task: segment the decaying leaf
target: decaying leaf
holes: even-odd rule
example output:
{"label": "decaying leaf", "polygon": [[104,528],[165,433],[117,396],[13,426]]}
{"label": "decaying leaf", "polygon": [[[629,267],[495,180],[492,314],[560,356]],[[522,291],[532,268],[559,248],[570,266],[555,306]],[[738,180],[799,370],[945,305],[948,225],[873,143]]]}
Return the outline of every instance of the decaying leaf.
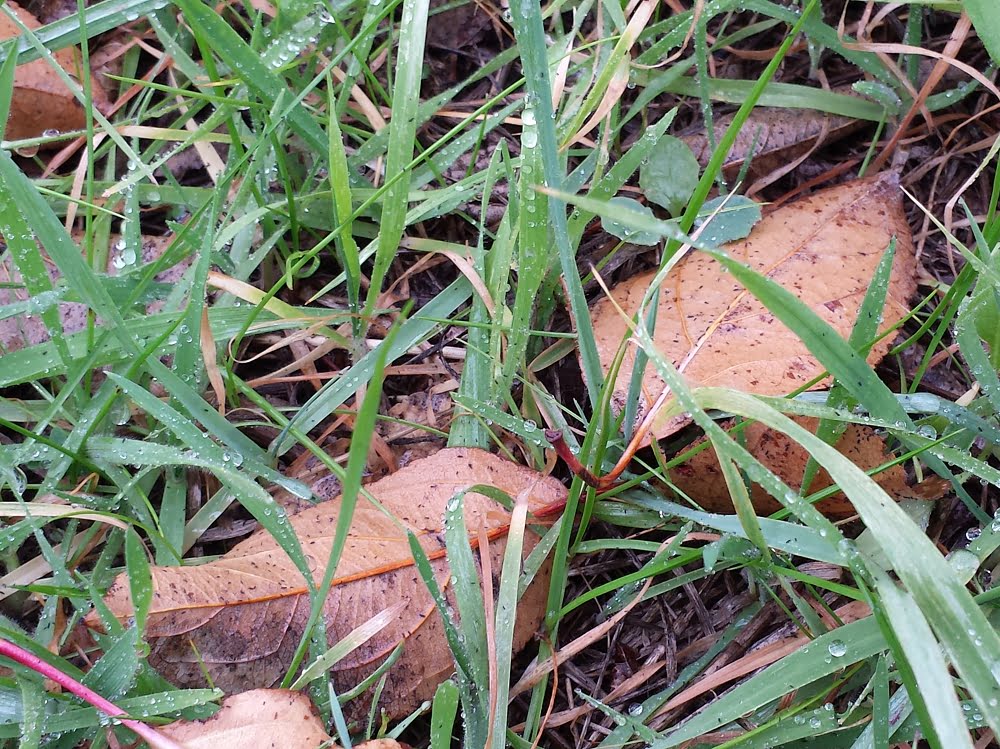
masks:
{"label": "decaying leaf", "polygon": [[[40,305],[44,300],[31,296],[25,288],[21,287],[22,279],[9,256],[0,258],[0,308],[13,303],[33,301],[35,305],[27,313],[0,318],[0,350],[13,351],[49,340],[49,334],[39,314],[45,308]],[[159,259],[166,251],[174,240],[174,235],[162,236],[143,236],[141,258],[133,251],[125,257],[128,252],[115,249],[109,253],[107,270],[109,276],[119,277]],[[57,302],[59,307],[62,330],[67,335],[78,332],[86,328],[88,320],[88,309],[86,305],[75,302]],[[160,284],[177,283],[190,264],[190,259],[186,259],[156,275],[155,281]],[[58,286],[60,275],[55,265],[45,258],[51,281]],[[147,314],[154,314],[162,308],[162,302],[153,301],[146,305]],[[118,235],[111,235],[108,241],[114,249],[119,242]],[[74,232],[73,238],[82,245],[83,234]],[[3,288],[8,283],[14,288]],[[140,273],[132,278],[142,277]]]}
{"label": "decaying leaf", "polygon": [[[802,446],[783,433],[752,422],[743,431],[744,446],[752,455],[793,489],[799,490],[809,454]],[[669,473],[673,484],[703,508],[713,512],[733,512],[729,492],[714,450],[709,447]],[[884,442],[870,427],[850,424],[834,446],[862,470],[869,471],[893,459]],[[927,485],[909,486],[902,466],[896,465],[872,477],[894,499],[931,499],[941,495],[929,494]],[[844,518],[854,513],[853,507],[844,495],[840,492],[817,503],[817,508],[830,518]],[[751,488],[751,502],[759,514],[771,514],[782,506],[760,486],[755,484]],[[825,470],[820,469],[808,488],[810,494],[829,487],[833,483]],[[805,417],[792,417],[797,422],[814,433],[819,420]],[[941,490],[940,482],[934,482],[934,489]],[[703,438],[690,447],[694,447],[703,442]]]}
{"label": "decaying leaf", "polygon": [[[324,725],[307,695],[294,691],[258,689],[226,697],[217,713],[203,721],[177,721],[160,728],[159,732],[187,749],[315,749],[322,746],[332,749],[340,749],[336,744],[331,744]],[[357,749],[405,749],[405,745],[390,739],[379,739],[356,745]]]}
{"label": "decaying leaf", "polygon": [[[781,108],[762,107],[754,110],[740,131],[723,165],[723,172],[729,180],[737,174],[748,156],[753,156],[748,173],[751,179],[764,175],[800,157],[816,145],[819,138],[832,141],[845,137],[866,125],[864,121],[812,110],[792,110]],[[715,138],[710,142],[704,127],[680,137],[693,151],[699,164],[706,165],[712,154],[712,144],[718,143],[733,119],[733,115],[729,114],[713,119]]]}
{"label": "decaying leaf", "polygon": [[[513,497],[527,492],[530,512],[557,505],[565,500],[565,489],[559,482],[481,450],[450,448],[415,462],[367,487],[385,511],[359,497],[350,534],[323,612],[331,645],[374,615],[401,601],[406,606],[395,620],[333,668],[334,685],[341,694],[369,675],[402,640],[405,652],[390,671],[379,703],[393,716],[404,715],[433,695],[435,687],[454,670],[440,618],[415,568],[405,530],[413,531],[430,558],[440,586],[448,591],[449,570],[443,554],[443,517],[446,503],[459,491],[477,484],[493,485]],[[154,596],[147,623],[147,636],[152,649],[148,661],[176,685],[205,685],[203,667],[216,686],[230,692],[275,685],[285,674],[308,618],[309,602],[300,572],[267,532],[257,532],[216,562],[190,567],[153,567]],[[299,513],[289,520],[318,579],[329,555],[341,502],[333,500]],[[476,493],[465,496],[465,519],[473,538],[483,526],[491,535],[492,570],[500,570],[510,512],[494,501]],[[544,615],[548,571],[539,573],[521,600],[514,646],[522,647],[534,633]],[[105,598],[114,616],[124,620],[133,614],[127,578],[119,575]],[[344,707],[351,720],[367,715],[370,699],[360,698]],[[530,530],[525,536],[525,555],[538,541]],[[92,614],[87,623],[97,627],[98,621]]]}
{"label": "decaying leaf", "polygon": [[[880,331],[893,327],[908,311],[907,303],[915,290],[916,265],[897,178],[888,174],[837,186],[782,207],[761,220],[747,239],[723,246],[729,254],[793,292],[845,338],[849,335],[874,271],[893,236],[898,242]],[[691,386],[721,386],[766,395],[784,395],[805,385],[825,371],[799,339],[708,255],[692,251],[668,276],[661,287],[654,337],[657,349],[679,368]],[[607,299],[600,300],[591,310],[602,367],[607,371],[628,328],[621,315]],[[620,283],[610,293],[628,316],[634,315],[654,275],[653,271]],[[632,373],[635,349],[630,347],[620,369],[612,398],[616,409],[623,410]],[[644,381],[640,414],[662,393],[665,384],[649,364]],[[654,423],[652,437],[667,437],[691,421],[681,415]],[[868,355],[869,364],[879,362],[891,344],[891,336],[875,344]]]}
{"label": "decaying leaf", "polygon": [[[18,66],[15,73],[14,90],[4,137],[9,141],[41,136],[47,130],[62,132],[81,129],[85,126],[85,111],[58,75],[45,60],[40,59]],[[62,69],[77,81],[81,79],[81,63],[78,51],[72,48],[63,48],[54,53],[55,59]],[[5,14],[0,14],[0,40],[20,36],[21,29]],[[12,1],[7,3],[27,28],[34,30],[42,26],[35,17]],[[108,103],[102,87],[91,75],[94,105],[100,110],[106,110]]]}

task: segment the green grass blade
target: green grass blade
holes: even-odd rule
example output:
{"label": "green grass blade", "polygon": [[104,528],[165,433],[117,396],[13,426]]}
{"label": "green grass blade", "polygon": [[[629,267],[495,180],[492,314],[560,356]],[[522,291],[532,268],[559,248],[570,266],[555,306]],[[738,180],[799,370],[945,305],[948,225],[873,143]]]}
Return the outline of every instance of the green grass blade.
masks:
{"label": "green grass blade", "polygon": [[702,408],[721,408],[762,422],[787,434],[802,445],[827,471],[849,498],[941,642],[968,689],[980,706],[990,726],[1000,725],[1000,680],[995,671],[994,653],[1000,652],[1000,638],[949,565],[924,533],[884,491],[844,456],[803,428],[749,395],[732,391],[707,388],[697,390],[697,399]]}
{"label": "green grass blade", "polygon": [[529,341],[532,313],[536,305],[538,292],[546,274],[549,263],[549,239],[548,222],[545,218],[548,202],[547,197],[534,187],[536,172],[541,171],[536,115],[533,107],[527,105],[522,114],[522,145],[521,168],[517,200],[518,234],[516,266],[517,281],[510,325],[507,334],[507,348],[499,378],[491,384],[494,403],[501,403],[511,391],[516,373],[522,365]]}
{"label": "green grass blade", "polygon": [[[87,7],[84,13],[85,23],[81,23],[80,15],[75,13],[34,30],[35,37],[48,49],[54,51],[80,43],[80,27],[85,26],[88,36],[92,38],[108,31],[114,30],[140,15],[146,15],[164,6],[164,0],[105,0]],[[0,45],[0,59],[6,60],[12,51],[17,51],[18,65],[39,59],[41,52],[32,44],[31,40],[23,37],[6,40]]]}
{"label": "green grass blade", "polygon": [[514,657],[513,646],[514,629],[517,612],[518,594],[527,509],[527,497],[516,500],[509,526],[497,600],[495,634],[495,650],[492,655],[496,660],[497,682],[497,696],[491,734],[491,749],[505,749],[507,745],[508,712],[511,666]]}
{"label": "green grass blade", "polygon": [[916,690],[928,719],[921,723],[932,744],[943,749],[972,749],[972,741],[950,677],[948,665],[926,619],[910,594],[898,588],[896,583],[881,571],[874,573],[880,606],[891,624],[894,638],[902,651],[899,656],[905,657],[916,681]]}
{"label": "green grass blade", "polygon": [[430,749],[451,749],[453,742],[454,725],[459,704],[459,698],[458,689],[452,680],[446,680],[439,685],[435,693],[432,705],[430,735]]}
{"label": "green grass blade", "polygon": [[399,41],[396,50],[398,57],[393,87],[392,108],[386,164],[386,174],[394,178],[383,199],[376,253],[363,313],[365,320],[373,314],[388,269],[397,252],[403,232],[410,181],[410,171],[416,137],[417,113],[420,97],[420,88],[429,4],[429,0],[403,0],[403,6]]}
{"label": "green grass blade", "polygon": [[[847,344],[863,355],[867,355],[868,348],[878,335],[879,320],[885,305],[896,248],[896,240],[894,236],[876,268],[860,307]],[[847,428],[845,423],[824,419],[817,426],[816,435],[829,444],[834,444],[839,436]],[[840,409],[850,402],[850,396],[841,382],[835,380],[827,399],[827,406]],[[807,492],[818,467],[811,457],[806,466],[801,484],[803,491]]]}
{"label": "green grass blade", "polygon": [[14,90],[14,77],[17,64],[17,57],[13,55],[7,55],[0,67],[0,122],[4,123],[3,131],[5,131],[9,116],[12,97]]}
{"label": "green grass blade", "polygon": [[[524,104],[533,106],[538,130],[538,142],[542,163],[542,183],[551,190],[561,190],[565,176],[565,168],[559,152],[551,99],[551,85],[546,51],[548,47],[538,0],[513,0],[510,5],[512,23],[525,77],[526,99]],[[596,406],[600,398],[600,388],[603,377],[586,300],[576,264],[576,247],[572,245],[568,231],[565,205],[562,200],[549,199],[548,204],[549,219],[571,308],[574,323],[579,336],[580,356],[591,405]]]}
{"label": "green grass blade", "polygon": [[[176,4],[183,12],[186,20],[197,34],[207,50],[218,54],[250,90],[269,106],[288,94],[287,85],[262,60],[259,52],[254,50],[213,10],[199,0],[176,0]],[[309,146],[315,157],[326,157],[328,140],[316,121],[300,103],[294,103],[287,113],[288,124]]]}
{"label": "green grass blade", "polygon": [[[780,46],[738,109],[714,151],[679,223],[682,230],[686,232],[691,229],[729,153],[746,121],[809,18],[818,6],[818,0],[809,0],[802,10],[789,33],[785,36]],[[676,248],[672,252],[668,247],[667,256],[672,255]]]}
{"label": "green grass blade", "polygon": [[87,451],[91,458],[100,465],[111,466],[129,465],[146,466],[179,466],[198,467],[210,471],[236,496],[240,497],[241,503],[275,539],[279,545],[296,565],[308,585],[313,586],[312,573],[296,536],[288,522],[285,511],[261,486],[234,467],[224,462],[206,458],[193,451],[144,441],[105,437],[95,437],[88,442]]}
{"label": "green grass blade", "polygon": [[[470,326],[467,333],[466,359],[457,396],[475,402],[491,401],[494,381],[492,374],[494,359],[489,355],[494,340],[499,338],[499,326],[490,325],[490,313],[484,300],[477,294],[473,298],[469,316]],[[479,229],[475,246],[470,249],[474,269],[481,279],[489,279],[485,245],[487,209],[494,187],[502,176],[502,160],[508,158],[505,144],[501,141],[501,146],[492,153],[486,173],[480,208]],[[491,443],[490,430],[473,416],[459,413],[452,420],[448,441],[449,446],[466,446],[487,449]],[[497,238],[489,254],[494,271],[495,287],[489,289],[492,298],[498,299],[510,275],[500,281],[500,269],[493,260],[501,243]],[[505,234],[510,220],[509,210],[502,220],[497,235]],[[499,350],[499,339],[495,344]]]}
{"label": "green grass blade", "polygon": [[1000,64],[1000,17],[998,17],[996,5],[992,0],[964,0],[963,5],[965,11],[969,16],[978,35],[995,63]]}
{"label": "green grass blade", "polygon": [[[310,638],[326,643],[325,626],[322,621],[323,609],[334,579],[337,567],[348,538],[368,458],[369,450],[381,402],[387,356],[400,329],[398,325],[392,327],[382,345],[376,351],[372,376],[357,411],[346,468],[343,477],[336,526],[323,577],[318,587],[310,592],[311,607],[309,620],[304,629],[302,639],[293,657],[284,681],[285,687],[290,683],[305,655]],[[315,637],[315,632],[321,633],[323,637]]]}
{"label": "green grass blade", "polygon": [[357,340],[363,336],[361,316],[362,312],[360,302],[361,268],[358,247],[353,234],[353,202],[350,184],[350,170],[343,137],[339,124],[335,106],[329,101],[330,115],[327,120],[329,139],[328,155],[330,184],[334,218],[338,225],[335,242],[346,279],[348,298],[352,315],[352,329]]}
{"label": "green grass blade", "polygon": [[[847,625],[813,640],[809,645],[792,653],[714,701],[711,710],[706,710],[690,719],[652,744],[650,749],[671,749],[705,733],[719,729],[743,715],[780,698],[794,689],[806,686],[823,676],[833,674],[846,666],[877,654],[886,648],[886,644],[874,619],[868,618]],[[835,659],[829,657],[829,647],[836,642],[851,642],[851,650],[843,656]]]}
{"label": "green grass blade", "polygon": [[386,627],[393,619],[399,615],[405,606],[404,602],[399,602],[374,615],[354,629],[305,668],[290,686],[291,690],[297,691],[307,687],[310,682],[325,675],[327,671]]}
{"label": "green grass blade", "polygon": [[134,613],[135,627],[140,634],[145,632],[146,618],[152,601],[153,587],[149,562],[140,538],[134,530],[126,531],[125,540],[125,561]]}
{"label": "green grass blade", "polygon": [[[299,409],[292,420],[290,426],[307,433],[347,400],[370,379],[375,369],[376,359],[380,356],[379,347],[367,354],[339,377],[327,384]],[[403,323],[386,356],[386,361],[391,362],[415,345],[428,338],[439,325],[437,320],[446,319],[462,304],[468,300],[472,293],[471,284],[462,276],[444,289],[412,318]],[[283,435],[272,444],[271,448],[278,456],[288,451],[294,442],[290,437]]]}

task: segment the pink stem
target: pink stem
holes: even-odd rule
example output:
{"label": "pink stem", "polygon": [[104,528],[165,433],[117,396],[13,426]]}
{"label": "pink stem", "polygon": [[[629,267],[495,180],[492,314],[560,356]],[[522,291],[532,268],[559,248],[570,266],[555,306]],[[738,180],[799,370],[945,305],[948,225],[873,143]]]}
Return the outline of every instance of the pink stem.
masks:
{"label": "pink stem", "polygon": [[160,733],[150,726],[138,721],[122,717],[128,713],[84,685],[23,648],[0,637],[0,654],[39,673],[109,716],[120,719],[121,723],[129,728],[146,741],[149,745],[158,749],[184,749],[180,745]]}

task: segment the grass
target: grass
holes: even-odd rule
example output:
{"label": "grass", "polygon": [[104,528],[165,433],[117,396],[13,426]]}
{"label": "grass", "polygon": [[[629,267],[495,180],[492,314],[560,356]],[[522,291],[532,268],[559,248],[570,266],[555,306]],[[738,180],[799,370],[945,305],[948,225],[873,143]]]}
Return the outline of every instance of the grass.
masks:
{"label": "grass", "polygon": [[[843,30],[828,3],[548,3],[515,0],[495,13],[475,44],[440,36],[465,5],[393,0],[315,7],[310,3],[210,6],[198,0],[105,0],[0,46],[0,111],[13,111],[23,90],[11,67],[81,43],[93,54],[111,29],[129,28],[117,73],[104,79],[117,110],[103,114],[90,105],[91,82],[65,77],[88,115],[83,130],[4,144],[0,152],[0,222],[10,294],[0,308],[0,490],[0,636],[137,717],[157,722],[208,716],[222,696],[214,689],[175,688],[145,663],[152,565],[198,564],[229,548],[216,529],[251,520],[273,536],[306,578],[311,602],[308,625],[282,683],[309,692],[336,740],[345,747],[369,736],[402,736],[415,746],[792,747],[988,746],[1000,726],[1000,642],[991,580],[997,556],[1000,425],[996,147],[970,132],[993,101],[985,88],[959,74],[920,99],[919,59],[941,51],[960,10],[957,3],[902,2],[883,25],[852,3]],[[565,512],[529,553],[531,520],[517,497],[497,497],[514,509],[502,568],[484,575],[457,496],[443,525],[454,580],[449,601],[415,541],[417,565],[444,618],[457,671],[416,714],[388,723],[373,704],[367,725],[348,724],[326,674],[383,625],[380,612],[332,648],[320,613],[366,478],[413,444],[480,446],[544,470],[552,454],[543,427],[558,429],[584,466],[603,475],[628,452],[587,311],[601,280],[674,263],[689,251],[711,253],[802,340],[837,382],[829,394],[769,397],[688,385],[652,342],[646,319],[632,320],[633,338],[698,428],[631,461],[620,486],[600,492],[570,474]],[[925,150],[903,165],[914,227],[926,216],[927,302],[912,314],[886,367],[874,372],[863,355],[877,331],[862,317],[849,341],[837,335],[793,294],[738,264],[692,232],[728,191],[721,167],[759,106],[828,112],[890,127],[913,110],[907,146]],[[101,745],[136,740],[129,730],[46,685],[40,673],[8,663],[0,678],[0,739],[13,747]],[[676,217],[626,210],[615,196],[639,197],[638,174],[662,139],[717,116],[728,103],[738,107]],[[835,524],[760,463],[720,413],[761,422],[794,438],[851,499],[860,520]],[[944,478],[954,499],[928,513],[890,500],[872,478],[829,445],[849,422],[877,429],[896,449],[886,460]],[[325,576],[318,580],[271,487],[303,499],[316,498],[294,469],[309,454],[341,483],[342,510]],[[668,471],[683,462],[696,430],[717,452],[738,515],[707,514],[670,489]],[[523,656],[512,651],[518,596],[551,563],[544,630]],[[879,143],[826,146],[803,165],[827,179],[879,161]],[[965,3],[980,40],[966,38],[961,57],[991,78],[999,36],[986,2]],[[125,626],[106,613],[100,596],[120,570],[127,571],[136,614]],[[600,218],[659,238],[659,252],[640,256],[601,230]],[[450,417],[396,416],[393,404],[451,395]],[[785,510],[760,518],[749,502],[748,481],[765,486]],[[867,80],[855,94],[818,87],[812,67],[839,81]],[[789,174],[762,193],[775,199],[806,182],[805,171]],[[109,633],[80,640],[81,618],[93,609]],[[918,111],[923,105],[957,134],[935,136]],[[79,323],[69,328],[58,304],[84,305]],[[873,279],[867,303],[880,309],[885,273]],[[155,258],[143,253],[144,235],[165,234]],[[820,418],[817,437],[788,416]],[[388,664],[357,689],[380,689]]]}

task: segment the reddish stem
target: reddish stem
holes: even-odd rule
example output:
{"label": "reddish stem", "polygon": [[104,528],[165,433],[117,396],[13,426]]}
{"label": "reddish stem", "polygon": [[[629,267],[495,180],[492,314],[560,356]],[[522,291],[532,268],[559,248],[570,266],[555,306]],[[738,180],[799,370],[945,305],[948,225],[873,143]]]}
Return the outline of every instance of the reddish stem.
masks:
{"label": "reddish stem", "polygon": [[600,491],[607,491],[619,485],[617,479],[627,464],[627,461],[623,464],[621,470],[617,470],[605,476],[597,476],[584,466],[580,462],[565,441],[561,430],[547,429],[543,435],[574,475],[579,477],[590,486]]}
{"label": "reddish stem", "polygon": [[0,654],[18,663],[31,669],[54,682],[107,715],[118,720],[142,738],[152,747],[159,749],[184,749],[180,745],[160,733],[150,726],[138,721],[124,717],[127,713],[114,704],[76,680],[30,652],[7,640],[0,638]]}

